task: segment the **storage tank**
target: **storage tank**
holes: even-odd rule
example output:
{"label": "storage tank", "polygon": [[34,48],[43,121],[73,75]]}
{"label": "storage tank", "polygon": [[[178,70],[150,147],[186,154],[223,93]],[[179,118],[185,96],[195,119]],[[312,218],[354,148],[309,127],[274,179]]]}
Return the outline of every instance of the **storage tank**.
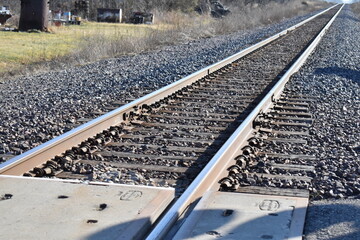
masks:
{"label": "storage tank", "polygon": [[64,12],[64,20],[68,22],[71,21],[71,15],[72,17],[71,12]]}
{"label": "storage tank", "polygon": [[26,31],[32,29],[34,29],[42,31],[46,31],[48,27],[49,0],[21,0],[21,10],[19,26],[19,30],[22,31]]}

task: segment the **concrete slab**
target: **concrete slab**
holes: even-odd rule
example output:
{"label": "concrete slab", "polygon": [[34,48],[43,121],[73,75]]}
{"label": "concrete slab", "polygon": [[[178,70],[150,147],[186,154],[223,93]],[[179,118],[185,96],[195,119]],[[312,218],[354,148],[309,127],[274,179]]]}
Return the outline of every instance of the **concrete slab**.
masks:
{"label": "concrete slab", "polygon": [[303,226],[308,202],[308,198],[289,197],[251,194],[222,192],[209,192],[200,201],[186,220],[176,235],[174,239],[244,239],[248,240],[257,239],[271,239],[275,240],[290,239],[302,239]]}
{"label": "concrete slab", "polygon": [[85,239],[89,240],[110,239],[142,239],[153,223],[174,198],[174,188],[159,188],[113,184],[86,184],[78,182],[70,181],[4,176],[0,176],[0,239]]}

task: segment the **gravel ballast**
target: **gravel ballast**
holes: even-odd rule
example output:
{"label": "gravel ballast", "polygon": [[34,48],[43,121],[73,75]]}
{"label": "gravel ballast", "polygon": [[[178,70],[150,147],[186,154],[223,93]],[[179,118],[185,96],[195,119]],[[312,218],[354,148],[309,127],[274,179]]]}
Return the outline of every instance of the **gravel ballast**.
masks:
{"label": "gravel ballast", "polygon": [[[337,18],[328,32],[309,60],[294,78],[297,81],[304,81],[304,92],[313,94],[321,99],[312,110],[316,118],[311,132],[313,141],[311,145],[318,159],[316,167],[317,176],[313,179],[313,198],[326,198],[330,199],[311,202],[308,209],[304,239],[310,240],[319,239],[360,239],[359,223],[360,165],[360,86],[360,61],[359,57],[360,51],[360,21],[351,11],[348,4]],[[342,199],[348,197],[351,199]]]}
{"label": "gravel ballast", "polygon": [[311,189],[312,199],[333,198],[343,198],[347,196],[356,196],[360,194],[360,130],[360,123],[359,119],[360,111],[359,62],[358,55],[360,51],[360,45],[358,41],[360,26],[359,22],[351,12],[349,7],[345,7],[308,62],[292,80],[299,82],[303,82],[302,87],[299,91],[311,96],[316,96],[319,100],[313,107],[311,111],[315,118],[314,124],[310,130],[311,139],[310,146],[312,153],[318,158],[315,164],[316,174],[312,183],[313,189]]}
{"label": "gravel ballast", "polygon": [[274,25],[253,30],[189,42],[181,45],[165,47],[153,52],[131,56],[127,56],[106,60],[83,66],[66,69],[62,71],[33,75],[5,81],[0,85],[0,163],[9,157],[3,155],[17,155],[53,138],[73,128],[78,119],[95,117],[91,112],[107,112],[106,106],[113,101],[123,101],[140,97],[146,93],[154,90],[173,82],[215,62],[225,58],[263,39],[300,22],[312,14],[294,18]]}
{"label": "gravel ballast", "polygon": [[[174,81],[214,62],[239,51],[252,43],[277,32],[298,22],[304,18],[296,18],[270,27],[224,36],[200,40],[176,46],[163,48],[155,52],[106,60],[80,67],[7,81],[0,85],[1,94],[0,101],[0,153],[18,154],[67,131],[77,119],[88,116],[88,112],[105,111],[105,107],[109,101],[122,100],[139,97],[147,91],[151,91]],[[304,83],[304,88],[299,93],[313,94],[321,99],[311,110],[316,119],[310,131],[313,142],[310,146],[317,158],[316,175],[312,183],[313,199],[329,198],[325,200],[311,202],[308,212],[304,239],[360,239],[358,216],[360,203],[359,195],[360,191],[360,115],[360,58],[360,22],[347,5],[306,64],[294,77],[295,81]],[[348,197],[352,199],[341,199]]]}

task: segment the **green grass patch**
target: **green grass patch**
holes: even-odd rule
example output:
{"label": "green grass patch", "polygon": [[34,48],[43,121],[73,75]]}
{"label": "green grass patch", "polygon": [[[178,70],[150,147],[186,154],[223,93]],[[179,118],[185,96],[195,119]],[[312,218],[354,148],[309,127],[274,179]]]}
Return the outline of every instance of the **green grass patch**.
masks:
{"label": "green grass patch", "polygon": [[0,30],[0,37],[1,41],[0,48],[0,73],[2,72],[13,71],[20,68],[24,65],[40,62],[48,61],[71,54],[74,51],[86,43],[88,39],[98,36],[111,40],[114,39],[120,39],[124,37],[140,38],[155,30],[160,30],[165,28],[164,26],[156,25],[142,25],[120,24],[101,23],[91,22],[87,22],[80,25],[76,25],[56,27],[51,27],[50,33],[6,32]]}

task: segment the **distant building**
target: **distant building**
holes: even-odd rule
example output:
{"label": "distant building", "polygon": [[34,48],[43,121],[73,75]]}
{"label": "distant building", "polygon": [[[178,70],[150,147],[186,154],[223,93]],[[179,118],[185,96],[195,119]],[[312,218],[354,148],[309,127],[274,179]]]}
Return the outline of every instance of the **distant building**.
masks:
{"label": "distant building", "polygon": [[8,6],[4,6],[0,7],[0,14],[3,14],[6,15],[4,14],[11,15],[10,10]]}
{"label": "distant building", "polygon": [[8,19],[12,17],[12,15],[11,14],[8,6],[3,6],[1,7],[0,8],[0,25],[4,25]]}
{"label": "distant building", "polygon": [[120,23],[122,20],[122,9],[112,9],[102,8],[98,8],[97,11],[97,21],[99,22],[103,22]]}

